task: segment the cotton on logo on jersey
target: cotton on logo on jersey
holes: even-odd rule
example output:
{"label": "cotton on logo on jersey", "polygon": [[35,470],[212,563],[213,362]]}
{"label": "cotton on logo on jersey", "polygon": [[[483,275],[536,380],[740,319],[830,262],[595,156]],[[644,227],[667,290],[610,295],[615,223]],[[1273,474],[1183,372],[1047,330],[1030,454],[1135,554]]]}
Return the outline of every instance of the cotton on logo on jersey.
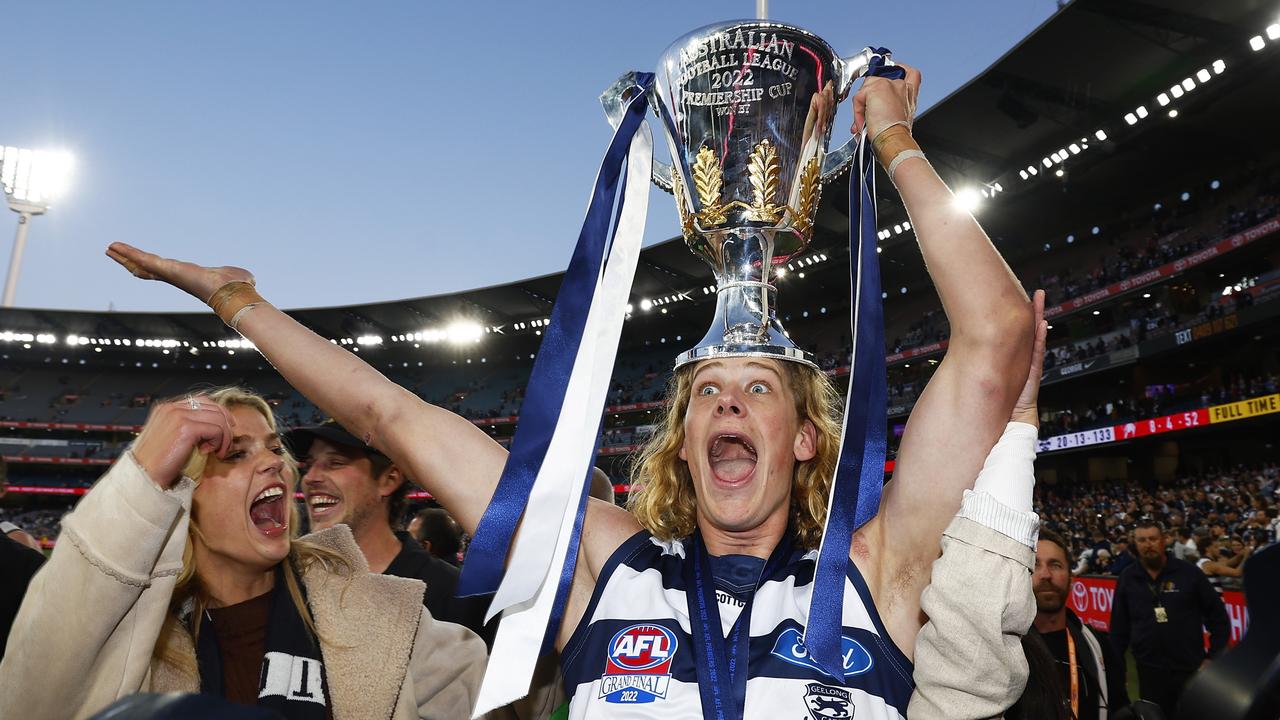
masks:
{"label": "cotton on logo on jersey", "polygon": [[600,697],[611,703],[646,703],[665,698],[670,684],[671,667],[678,645],[676,635],[666,628],[658,625],[636,624],[619,631],[610,641],[605,669],[601,679]]}

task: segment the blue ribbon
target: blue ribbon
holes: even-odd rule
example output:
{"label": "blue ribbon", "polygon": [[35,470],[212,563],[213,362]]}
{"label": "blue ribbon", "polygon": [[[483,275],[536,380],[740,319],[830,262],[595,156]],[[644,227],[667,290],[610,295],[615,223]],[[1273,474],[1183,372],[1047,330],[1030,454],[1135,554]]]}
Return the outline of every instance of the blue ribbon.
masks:
{"label": "blue ribbon", "polygon": [[[876,209],[874,193],[875,162],[868,148],[857,153],[857,179],[849,181],[851,283],[857,315],[856,340],[844,421],[841,452],[834,483],[834,492],[815,572],[814,590],[804,640],[811,659],[829,675],[843,683],[842,638],[844,593],[853,533],[877,513],[884,483],[887,389],[882,295],[876,244]],[[876,48],[867,75],[899,80],[905,76],[903,68],[884,65],[888,50]]]}
{"label": "blue ribbon", "polygon": [[[570,538],[565,560],[557,587],[557,592],[539,653],[539,657],[554,650],[554,644],[561,624],[578,557],[582,529],[595,468],[594,461],[588,466],[583,483],[583,489]],[[603,430],[604,420],[603,415],[593,447],[598,447]]]}
{"label": "blue ribbon", "polygon": [[[639,92],[630,100],[601,164],[594,191],[571,261],[565,274],[529,380],[519,423],[512,441],[509,456],[492,499],[480,521],[458,580],[457,595],[470,596],[496,592],[499,586],[514,533],[522,515],[556,427],[595,292],[596,282],[612,241],[611,229],[617,204],[622,203],[618,191],[632,139],[645,117],[647,97],[655,76],[650,73],[636,73]],[[580,531],[581,516],[574,527]]]}

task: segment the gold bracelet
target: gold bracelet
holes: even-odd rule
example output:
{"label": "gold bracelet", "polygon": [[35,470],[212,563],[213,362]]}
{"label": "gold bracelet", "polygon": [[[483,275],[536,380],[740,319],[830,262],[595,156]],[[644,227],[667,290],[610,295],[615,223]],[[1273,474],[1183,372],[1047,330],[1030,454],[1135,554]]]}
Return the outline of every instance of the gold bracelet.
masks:
{"label": "gold bracelet", "polygon": [[244,287],[248,287],[252,288],[252,284],[242,281],[233,281],[225,284],[216,290],[205,303],[217,314],[221,307],[235,294]]}
{"label": "gold bracelet", "polygon": [[265,302],[252,284],[240,281],[228,283],[215,292],[209,301],[209,305],[225,324],[234,328],[233,322],[238,320],[237,315],[248,305]]}
{"label": "gold bracelet", "polygon": [[872,148],[877,158],[883,166],[887,167],[890,162],[902,152],[906,150],[921,150],[919,146],[905,126],[898,125],[889,128],[879,133],[873,140]]}

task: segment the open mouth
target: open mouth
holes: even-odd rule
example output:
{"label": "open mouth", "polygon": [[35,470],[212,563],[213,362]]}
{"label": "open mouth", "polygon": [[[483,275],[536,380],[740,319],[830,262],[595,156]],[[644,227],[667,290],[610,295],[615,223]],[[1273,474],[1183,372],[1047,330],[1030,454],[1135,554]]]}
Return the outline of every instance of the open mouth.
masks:
{"label": "open mouth", "polygon": [[262,490],[254,499],[250,506],[249,512],[250,518],[256,528],[261,532],[269,536],[276,536],[282,534],[287,528],[287,508],[285,500],[285,489],[283,485],[276,484]]}
{"label": "open mouth", "polygon": [[721,483],[737,484],[747,481],[752,475],[757,463],[757,452],[752,442],[744,435],[733,433],[716,435],[710,443],[708,453],[712,472]]}
{"label": "open mouth", "polygon": [[341,500],[335,496],[324,493],[313,493],[307,495],[306,500],[310,514],[314,518],[320,518],[333,513],[337,512],[337,507]]}

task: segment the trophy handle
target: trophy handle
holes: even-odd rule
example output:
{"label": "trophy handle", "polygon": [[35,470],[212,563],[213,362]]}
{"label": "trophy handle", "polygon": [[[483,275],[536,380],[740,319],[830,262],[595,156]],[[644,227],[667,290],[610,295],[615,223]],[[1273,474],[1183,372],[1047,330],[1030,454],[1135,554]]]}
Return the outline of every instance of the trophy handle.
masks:
{"label": "trophy handle", "polygon": [[[842,101],[846,98],[854,82],[866,74],[873,58],[877,54],[870,46],[855,55],[837,60],[837,66],[839,77],[838,100]],[[824,157],[821,178],[824,184],[840,176],[850,165],[857,147],[858,138],[854,135],[836,150],[828,152]],[[894,62],[886,53],[883,57],[884,66],[893,66]]]}
{"label": "trophy handle", "polygon": [[[612,127],[617,128],[622,119],[625,108],[625,104],[632,96],[633,91],[637,90],[641,87],[635,78],[637,72],[629,71],[621,76],[600,95],[600,100],[607,118]],[[655,158],[652,162],[652,182],[661,189],[671,194],[673,186],[671,165],[661,162]]]}

